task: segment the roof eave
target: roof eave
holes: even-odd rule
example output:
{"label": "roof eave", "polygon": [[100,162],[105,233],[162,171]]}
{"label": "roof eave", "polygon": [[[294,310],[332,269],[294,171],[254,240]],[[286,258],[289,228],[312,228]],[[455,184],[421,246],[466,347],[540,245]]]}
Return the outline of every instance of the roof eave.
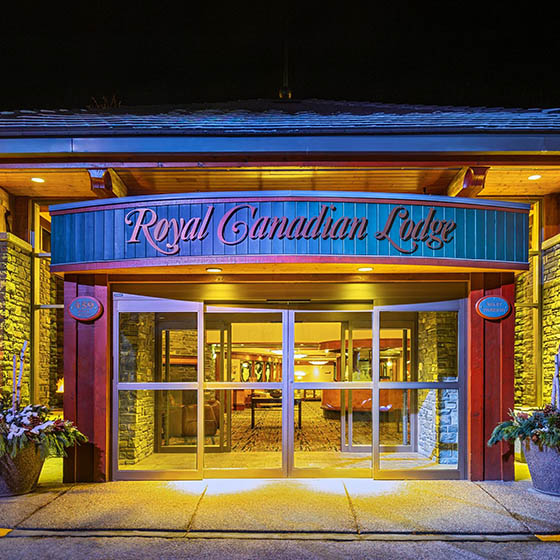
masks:
{"label": "roof eave", "polygon": [[310,134],[200,135],[142,135],[50,136],[0,137],[0,154],[10,155],[69,154],[149,154],[196,154],[269,153],[415,153],[455,152],[459,153],[512,152],[560,152],[560,132],[507,132],[495,131],[453,133],[448,131],[435,133],[384,133],[366,134]]}

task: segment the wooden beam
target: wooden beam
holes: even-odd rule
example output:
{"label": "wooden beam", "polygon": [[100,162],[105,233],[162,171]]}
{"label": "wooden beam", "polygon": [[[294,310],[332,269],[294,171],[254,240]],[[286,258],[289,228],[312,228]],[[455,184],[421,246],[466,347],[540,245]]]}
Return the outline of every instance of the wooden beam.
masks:
{"label": "wooden beam", "polygon": [[102,198],[122,197],[127,196],[128,190],[126,186],[116,171],[112,168],[106,169],[95,168],[93,169],[88,169],[91,185],[91,189],[95,196]]}
{"label": "wooden beam", "polygon": [[51,169],[79,169],[174,168],[234,168],[303,166],[304,167],[355,167],[359,168],[384,167],[436,167],[459,168],[465,166],[503,166],[556,167],[560,165],[560,156],[557,151],[548,153],[478,154],[471,155],[454,153],[432,154],[407,154],[405,158],[400,154],[369,154],[367,158],[362,154],[346,154],[342,156],[328,153],[298,154],[288,158],[285,153],[268,154],[264,158],[262,154],[249,154],[241,160],[239,154],[231,155],[193,155],[189,157],[184,154],[178,155],[159,155],[154,159],[146,159],[145,154],[119,154],[114,157],[104,153],[106,159],[102,160],[93,155],[79,160],[74,156],[51,156],[46,161],[44,156],[0,156],[0,169],[28,170]]}
{"label": "wooden beam", "polygon": [[460,170],[451,182],[448,188],[447,195],[454,197],[476,197],[483,189],[485,185],[485,180],[489,167],[465,167]]}
{"label": "wooden beam", "polygon": [[22,197],[14,197],[12,206],[13,214],[12,219],[13,233],[22,240],[30,243],[31,217],[31,207],[30,198],[21,196]]}
{"label": "wooden beam", "polygon": [[0,232],[6,232],[11,230],[8,218],[10,216],[11,208],[10,199],[10,195],[4,189],[0,188]]}
{"label": "wooden beam", "polygon": [[104,176],[106,187],[112,192],[115,197],[126,197],[128,193],[127,187],[122,180],[118,174],[113,168],[109,168]]}
{"label": "wooden beam", "polygon": [[560,233],[560,196],[557,194],[552,194],[544,197],[543,200],[542,223],[542,240],[545,241]]}
{"label": "wooden beam", "polygon": [[102,198],[106,198],[111,197],[109,193],[108,195],[103,176],[104,178],[105,169],[87,169],[90,177],[91,189],[93,193],[96,197]]}

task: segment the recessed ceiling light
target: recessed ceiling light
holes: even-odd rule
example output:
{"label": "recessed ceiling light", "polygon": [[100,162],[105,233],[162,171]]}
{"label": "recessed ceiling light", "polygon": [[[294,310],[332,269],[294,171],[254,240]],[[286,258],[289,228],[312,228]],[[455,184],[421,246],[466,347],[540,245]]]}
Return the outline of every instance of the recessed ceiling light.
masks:
{"label": "recessed ceiling light", "polygon": [[318,366],[327,364],[329,362],[326,360],[310,360],[309,363],[313,365],[317,365]]}
{"label": "recessed ceiling light", "polygon": [[542,176],[538,174],[536,174],[529,176],[528,179],[531,180],[537,180],[541,178]]}
{"label": "recessed ceiling light", "polygon": [[359,270],[357,271],[362,272],[369,272],[373,271],[373,268],[371,267],[361,267],[357,269]]}
{"label": "recessed ceiling light", "polygon": [[206,271],[212,273],[218,273],[222,272],[222,268],[216,267],[210,267],[206,268]]}
{"label": "recessed ceiling light", "polygon": [[39,183],[43,183],[46,181],[42,178],[38,177],[32,177],[31,180],[33,182]]}

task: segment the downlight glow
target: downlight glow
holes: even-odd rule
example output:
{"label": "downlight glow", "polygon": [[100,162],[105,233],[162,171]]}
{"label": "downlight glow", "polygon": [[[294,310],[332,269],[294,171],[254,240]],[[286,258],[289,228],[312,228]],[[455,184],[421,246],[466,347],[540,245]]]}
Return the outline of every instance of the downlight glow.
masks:
{"label": "downlight glow", "polygon": [[359,270],[357,271],[362,272],[369,272],[373,271],[373,268],[371,267],[361,267],[357,269]]}
{"label": "downlight glow", "polygon": [[46,181],[42,178],[38,177],[32,177],[31,180],[32,182],[39,183],[43,183]]}
{"label": "downlight glow", "polygon": [[538,174],[533,174],[535,175],[530,175],[528,178],[528,180],[532,180],[532,181],[541,179],[542,176]]}
{"label": "downlight glow", "polygon": [[210,273],[218,273],[222,272],[222,268],[216,267],[210,267],[205,269],[207,270],[206,271]]}

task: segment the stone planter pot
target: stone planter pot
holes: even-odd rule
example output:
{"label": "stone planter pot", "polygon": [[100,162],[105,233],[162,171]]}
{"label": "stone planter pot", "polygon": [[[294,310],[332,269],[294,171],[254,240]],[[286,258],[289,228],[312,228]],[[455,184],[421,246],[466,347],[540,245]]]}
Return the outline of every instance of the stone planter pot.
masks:
{"label": "stone planter pot", "polygon": [[13,459],[6,455],[0,457],[0,496],[11,496],[28,493],[35,490],[44,461],[36,445],[27,445],[24,449],[19,452]]}
{"label": "stone planter pot", "polygon": [[525,455],[535,490],[551,495],[560,496],[560,450],[544,447],[540,448],[531,441],[523,445]]}

